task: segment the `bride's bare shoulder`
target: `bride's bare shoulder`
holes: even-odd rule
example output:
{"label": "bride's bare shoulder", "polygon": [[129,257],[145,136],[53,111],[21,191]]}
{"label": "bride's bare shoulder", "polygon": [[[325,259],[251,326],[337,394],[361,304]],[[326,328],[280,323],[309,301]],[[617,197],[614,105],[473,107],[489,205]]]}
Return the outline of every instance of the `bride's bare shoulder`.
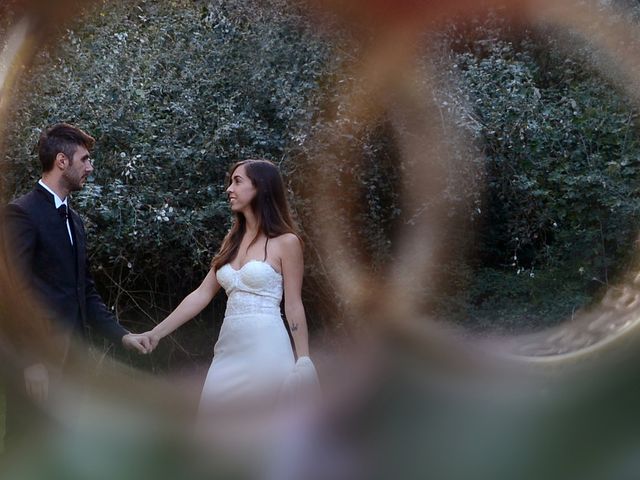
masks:
{"label": "bride's bare shoulder", "polygon": [[300,245],[300,240],[298,236],[292,233],[285,233],[269,240],[274,241],[284,246],[289,246]]}
{"label": "bride's bare shoulder", "polygon": [[273,238],[269,240],[271,244],[272,240],[281,254],[281,255],[287,252],[291,253],[301,251],[302,249],[302,245],[300,240],[298,236],[292,233],[286,233]]}

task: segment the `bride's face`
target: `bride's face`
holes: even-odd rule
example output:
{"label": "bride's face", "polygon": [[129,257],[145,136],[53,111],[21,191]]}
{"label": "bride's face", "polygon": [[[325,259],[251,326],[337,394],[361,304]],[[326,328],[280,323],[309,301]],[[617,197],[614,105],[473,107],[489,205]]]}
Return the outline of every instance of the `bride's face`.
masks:
{"label": "bride's face", "polygon": [[246,170],[244,165],[241,165],[233,171],[231,178],[231,182],[229,186],[226,190],[228,196],[232,211],[237,212],[251,208],[251,201],[255,198],[257,190],[247,175]]}

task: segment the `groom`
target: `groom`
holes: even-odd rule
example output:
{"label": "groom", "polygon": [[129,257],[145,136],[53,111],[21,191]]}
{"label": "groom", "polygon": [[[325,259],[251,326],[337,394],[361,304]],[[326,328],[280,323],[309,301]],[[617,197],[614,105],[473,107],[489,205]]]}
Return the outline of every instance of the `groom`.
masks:
{"label": "groom", "polygon": [[[110,340],[141,353],[151,351],[148,339],[141,335],[132,334],[123,328],[105,305],[95,287],[88,263],[84,225],[79,215],[70,208],[69,193],[82,189],[88,177],[94,170],[89,153],[96,140],[81,130],[61,122],[43,131],[38,142],[38,153],[42,168],[42,177],[32,191],[12,201],[4,212],[3,227],[7,248],[7,256],[16,268],[22,284],[49,314],[52,333],[57,339],[63,338],[63,345],[68,345],[72,337],[84,337],[88,325]],[[49,372],[45,365],[35,360],[23,370],[27,394],[36,401],[44,401],[48,396]]]}

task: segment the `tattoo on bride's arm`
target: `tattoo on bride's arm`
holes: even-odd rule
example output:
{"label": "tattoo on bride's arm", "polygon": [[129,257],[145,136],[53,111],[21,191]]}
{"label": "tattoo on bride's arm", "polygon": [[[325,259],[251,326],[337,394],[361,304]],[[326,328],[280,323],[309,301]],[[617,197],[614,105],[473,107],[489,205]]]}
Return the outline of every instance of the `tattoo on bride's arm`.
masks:
{"label": "tattoo on bride's arm", "polygon": [[292,332],[297,331],[298,327],[298,324],[297,323],[293,323],[291,326],[291,330]]}

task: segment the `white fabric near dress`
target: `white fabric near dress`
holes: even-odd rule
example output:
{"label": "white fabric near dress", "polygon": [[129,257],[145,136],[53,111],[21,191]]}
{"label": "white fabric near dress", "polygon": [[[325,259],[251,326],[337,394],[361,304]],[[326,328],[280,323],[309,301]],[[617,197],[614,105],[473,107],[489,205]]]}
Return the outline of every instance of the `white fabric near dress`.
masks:
{"label": "white fabric near dress", "polygon": [[265,261],[251,260],[237,270],[227,264],[218,269],[215,276],[228,295],[226,312],[218,340],[214,348],[214,357],[206,378],[200,402],[200,414],[216,410],[220,407],[242,408],[247,407],[269,408],[275,405],[288,378],[294,371],[295,360],[290,340],[279,309],[283,293],[283,276]]}

